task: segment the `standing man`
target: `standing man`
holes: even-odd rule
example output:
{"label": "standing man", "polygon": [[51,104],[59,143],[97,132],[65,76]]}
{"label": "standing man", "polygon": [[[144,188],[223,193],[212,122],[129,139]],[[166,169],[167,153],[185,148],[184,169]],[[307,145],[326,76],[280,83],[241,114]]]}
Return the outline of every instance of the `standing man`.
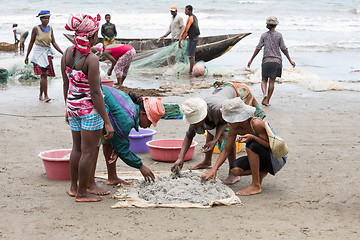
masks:
{"label": "standing man", "polygon": [[106,23],[102,25],[101,32],[102,37],[103,35],[104,41],[104,45],[106,46],[111,44],[115,44],[115,38],[117,35],[116,28],[114,24],[112,23],[110,23],[111,18],[110,14],[106,14],[105,17]]}
{"label": "standing man", "polygon": [[[250,68],[253,60],[257,55],[264,46],[264,49],[262,63],[262,79],[261,86],[263,97],[262,104],[265,106],[270,106],[269,102],[274,90],[275,81],[276,77],[281,77],[282,73],[282,58],[280,49],[294,68],[296,63],[292,61],[289,55],[288,50],[285,44],[281,33],[274,30],[279,23],[277,18],[273,16],[269,16],[266,21],[266,28],[270,30],[262,34],[259,42],[247,66]],[[267,84],[269,80],[269,86],[267,92]]]}
{"label": "standing man", "polygon": [[[13,23],[13,29],[15,41],[15,43],[20,42],[20,53],[24,53],[24,44],[27,37],[29,33],[24,27],[18,26],[19,25],[15,23],[14,25]],[[20,40],[19,41],[16,35],[18,35],[20,36]]]}
{"label": "standing man", "polygon": [[187,20],[186,25],[183,31],[182,32],[179,42],[179,48],[183,48],[181,46],[181,40],[185,39],[188,35],[189,36],[189,40],[187,50],[187,56],[189,57],[190,63],[190,68],[189,72],[191,76],[192,72],[192,71],[194,64],[195,66],[195,52],[198,41],[198,37],[200,34],[200,32],[198,24],[198,20],[196,16],[192,14],[193,8],[190,4],[185,7],[185,14],[189,16]]}
{"label": "standing man", "polygon": [[172,19],[168,30],[165,35],[164,35],[159,39],[163,39],[166,37],[171,33],[171,35],[172,41],[176,41],[180,39],[180,36],[182,32],[184,27],[183,18],[177,14],[177,7],[174,6],[170,8],[170,12],[172,16]]}

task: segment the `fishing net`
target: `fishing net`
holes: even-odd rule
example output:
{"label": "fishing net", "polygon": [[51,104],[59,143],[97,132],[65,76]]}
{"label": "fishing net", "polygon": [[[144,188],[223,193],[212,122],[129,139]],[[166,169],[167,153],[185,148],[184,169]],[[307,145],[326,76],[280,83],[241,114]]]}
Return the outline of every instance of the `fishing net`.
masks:
{"label": "fishing net", "polygon": [[24,80],[36,80],[39,78],[35,75],[34,74],[33,67],[29,64],[27,65],[26,65],[22,68],[21,69],[17,69],[14,74],[19,81]]}
{"label": "fishing net", "polygon": [[183,47],[181,48],[178,47],[178,42],[173,43],[169,46],[156,49],[137,54],[132,65],[133,67],[138,68],[156,68],[164,66],[179,65],[180,68],[182,68],[182,65],[189,65],[189,60],[186,55],[187,47],[187,41],[182,41],[181,45]]}
{"label": "fishing net", "polygon": [[165,114],[160,118],[163,119],[182,119],[183,117],[183,113],[182,113],[178,104],[163,104],[165,109]]}

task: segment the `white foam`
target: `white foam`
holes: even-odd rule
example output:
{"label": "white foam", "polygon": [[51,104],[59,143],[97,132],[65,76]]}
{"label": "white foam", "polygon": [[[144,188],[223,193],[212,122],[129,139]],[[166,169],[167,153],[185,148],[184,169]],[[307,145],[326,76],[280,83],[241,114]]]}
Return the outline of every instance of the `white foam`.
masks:
{"label": "white foam", "polygon": [[[282,77],[275,80],[281,82],[286,82],[299,84],[312,91],[316,91],[317,92],[322,91],[339,90],[343,90],[343,83],[337,82],[322,78],[317,75],[307,71],[300,68],[284,68],[282,73]],[[244,69],[245,73],[247,76],[250,83],[261,83],[261,69],[257,68],[255,69],[247,69],[249,70]]]}

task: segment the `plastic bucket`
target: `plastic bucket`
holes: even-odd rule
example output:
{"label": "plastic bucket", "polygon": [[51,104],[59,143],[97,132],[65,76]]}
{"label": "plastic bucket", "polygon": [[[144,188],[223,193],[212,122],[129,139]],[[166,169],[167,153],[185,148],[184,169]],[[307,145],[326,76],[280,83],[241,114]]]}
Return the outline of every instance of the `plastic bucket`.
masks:
{"label": "plastic bucket", "polygon": [[71,179],[70,172],[70,157],[71,149],[58,149],[56,150],[52,150],[41,152],[38,155],[39,158],[43,160],[43,162],[46,172],[48,178],[54,180],[69,180]]}
{"label": "plastic bucket", "polygon": [[[163,162],[174,162],[178,159],[183,141],[182,139],[162,139],[158,140],[153,140],[146,143],[146,144],[149,148],[151,157],[155,160]],[[184,161],[188,161],[189,160],[193,157],[194,153],[195,147],[198,143],[194,141],[193,141],[189,149],[185,155],[184,160]]]}
{"label": "plastic bucket", "polygon": [[113,87],[113,80],[111,79],[101,79],[101,83],[104,85],[108,86]]}
{"label": "plastic bucket", "polygon": [[135,153],[142,153],[149,152],[149,148],[146,144],[147,142],[152,140],[153,135],[157,134],[156,133],[156,131],[151,129],[145,129],[139,128],[139,132],[138,132],[134,129],[132,129],[129,136],[130,142],[130,150]]}

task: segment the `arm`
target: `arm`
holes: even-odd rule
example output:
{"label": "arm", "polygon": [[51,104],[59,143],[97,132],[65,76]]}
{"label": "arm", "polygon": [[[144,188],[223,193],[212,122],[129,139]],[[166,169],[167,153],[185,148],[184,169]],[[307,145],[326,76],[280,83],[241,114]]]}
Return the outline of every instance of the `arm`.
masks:
{"label": "arm", "polygon": [[212,141],[209,142],[204,145],[203,148],[202,152],[205,152],[212,151],[215,145],[222,135],[227,126],[227,124],[219,124],[216,128],[216,133]]}
{"label": "arm", "polygon": [[255,50],[249,62],[248,63],[247,67],[249,68],[251,65],[253,60],[257,55],[260,51],[261,50],[256,49]]}
{"label": "arm", "polygon": [[[66,68],[66,58],[65,60],[66,55],[66,54],[62,56],[61,61],[61,70],[63,81],[63,95],[65,103],[66,106],[67,97],[69,86],[69,80],[65,70]],[[68,115],[66,110],[65,118],[65,122],[68,124],[69,124],[68,119]],[[66,52],[69,50],[67,49],[65,52]]]}
{"label": "arm", "polygon": [[102,25],[101,30],[101,34],[106,41],[107,37],[105,34],[105,27],[106,26]]}
{"label": "arm", "polygon": [[216,178],[216,173],[219,167],[224,163],[230,152],[233,146],[237,135],[237,131],[235,127],[230,126],[229,132],[226,144],[223,151],[220,153],[219,157],[216,162],[212,169],[202,176],[202,182],[206,182],[209,178],[213,178],[214,183]]}
{"label": "arm", "polygon": [[35,41],[37,28],[35,27],[34,27],[31,34],[31,38],[29,43],[27,53],[25,59],[25,64],[28,64],[28,57],[32,49],[33,45]]}
{"label": "arm", "polygon": [[258,45],[257,45],[253,54],[253,55],[248,63],[247,67],[251,67],[249,66],[251,65],[253,60],[257,55],[260,51],[264,45],[264,39],[263,34],[260,38]]}
{"label": "arm", "polygon": [[108,76],[111,76],[113,70],[117,60],[113,57],[111,51],[109,50],[105,50],[103,54],[104,54],[106,58],[110,60],[112,64],[110,68],[108,70]]}
{"label": "arm", "polygon": [[249,134],[241,135],[241,142],[244,143],[251,140],[255,141],[264,147],[270,149],[270,146],[264,123],[262,120],[255,118],[252,123],[255,131],[258,135],[259,136],[252,135],[254,134]]}
{"label": "arm", "polygon": [[105,139],[109,139],[113,136],[114,130],[112,126],[108,115],[106,111],[103,96],[100,89],[99,65],[99,61],[97,56],[93,54],[90,54],[86,60],[87,66],[88,71],[87,72],[90,89],[91,98],[93,102],[95,108],[100,115],[104,121],[105,131],[106,129]]}
{"label": "arm", "polygon": [[193,22],[193,16],[190,16],[187,20],[186,25],[183,30],[180,36],[179,43],[179,48],[181,48],[181,41],[188,35],[188,31]]}
{"label": "arm", "polygon": [[114,23],[113,27],[114,25],[114,39],[117,35],[117,33],[116,28]]}
{"label": "arm", "polygon": [[15,43],[19,42],[18,41],[17,37],[16,36],[16,30],[13,30]]}
{"label": "arm", "polygon": [[295,65],[295,62],[292,61],[289,55],[288,50],[286,46],[282,37],[281,35],[280,42],[280,48],[281,50],[287,58],[289,62],[293,67],[294,69]]}
{"label": "arm", "polygon": [[184,161],[184,158],[191,145],[193,138],[194,137],[188,137],[190,136],[186,135],[183,141],[179,156],[178,157],[177,161],[175,162],[171,168],[172,173],[173,172],[178,170],[176,169],[182,169]]}
{"label": "arm", "polygon": [[161,37],[159,38],[162,39],[168,36],[171,32],[171,28],[169,25],[168,31]]}
{"label": "arm", "polygon": [[52,40],[52,44],[56,50],[62,54],[63,54],[62,50],[60,49],[55,40],[55,38],[53,33],[53,29],[51,27],[51,34]]}

